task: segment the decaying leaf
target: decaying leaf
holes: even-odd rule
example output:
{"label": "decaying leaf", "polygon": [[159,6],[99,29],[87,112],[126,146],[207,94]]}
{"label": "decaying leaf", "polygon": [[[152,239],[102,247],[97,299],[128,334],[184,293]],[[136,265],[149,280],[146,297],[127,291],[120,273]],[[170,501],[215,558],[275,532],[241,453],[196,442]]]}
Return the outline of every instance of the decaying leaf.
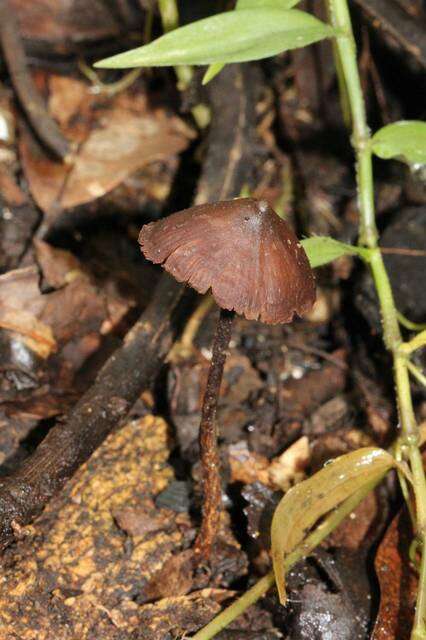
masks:
{"label": "decaying leaf", "polygon": [[46,300],[42,299],[38,285],[39,276],[37,269],[31,268],[16,270],[0,276],[0,328],[8,330],[20,335],[27,346],[40,357],[44,359],[57,349],[57,344],[51,326],[42,320],[42,315]]}
{"label": "decaying leaf", "polygon": [[91,94],[90,88],[85,82],[52,76],[49,81],[50,98],[49,103],[51,113],[58,121],[64,135],[78,147],[72,166],[55,162],[46,154],[28,130],[24,130],[20,142],[20,150],[23,167],[34,199],[48,216],[54,216],[55,212],[87,203],[102,196],[116,187],[129,175],[153,162],[167,160],[185,149],[194,133],[182,120],[160,108],[153,109],[148,105],[145,93],[132,90],[118,95],[113,99]]}
{"label": "decaying leaf", "polygon": [[274,572],[281,603],[286,604],[285,580],[285,559],[304,539],[318,519],[340,504],[345,499],[352,495],[366,485],[379,480],[395,463],[394,458],[384,450],[372,447],[366,447],[350,453],[333,460],[313,476],[290,489],[281,500],[274,514],[271,530],[271,544]]}
{"label": "decaying leaf", "polygon": [[35,238],[34,243],[36,259],[41,268],[44,278],[49,285],[55,289],[60,288],[69,283],[76,278],[84,275],[79,261],[71,252],[53,247],[47,243]]}
{"label": "decaying leaf", "polygon": [[378,549],[375,561],[375,567],[380,587],[380,606],[371,640],[409,640],[413,621],[418,581],[418,577],[410,562],[409,555],[410,545],[413,539],[410,521],[407,511],[403,509],[394,519],[388,529]]}
{"label": "decaying leaf", "polygon": [[[0,350],[2,365],[0,380],[0,403],[5,403],[9,419],[20,418],[21,413],[32,419],[50,417],[64,411],[76,391],[78,373],[85,362],[99,348],[103,336],[116,327],[133,302],[122,297],[118,291],[98,287],[76,258],[68,252],[58,249],[38,240],[35,251],[41,270],[34,266],[10,271],[0,277]],[[50,287],[50,291],[43,293],[41,282]]]}
{"label": "decaying leaf", "polygon": [[310,450],[309,441],[306,436],[302,436],[282,453],[282,454],[273,460],[269,469],[269,476],[273,487],[285,491],[293,484],[299,482],[305,476],[304,472],[310,460]]}
{"label": "decaying leaf", "polygon": [[309,442],[307,436],[302,436],[280,455],[270,461],[264,456],[249,450],[246,440],[229,445],[228,451],[232,482],[242,482],[246,484],[258,482],[273,489],[287,490],[291,485],[301,481],[304,477],[304,471],[310,459],[310,453]]}

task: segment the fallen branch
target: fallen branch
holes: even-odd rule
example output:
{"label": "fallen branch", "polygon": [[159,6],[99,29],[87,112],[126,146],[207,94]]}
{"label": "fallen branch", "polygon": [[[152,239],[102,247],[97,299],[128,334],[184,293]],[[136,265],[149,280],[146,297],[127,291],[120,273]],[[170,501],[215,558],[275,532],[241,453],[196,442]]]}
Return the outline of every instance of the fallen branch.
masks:
{"label": "fallen branch", "polygon": [[[54,426],[36,450],[14,474],[0,481],[0,549],[8,545],[14,538],[14,533],[38,514],[52,497],[101,443],[114,427],[122,421],[142,391],[155,379],[176,335],[173,320],[185,288],[165,273],[160,280],[150,305],[127,335],[123,345],[110,358],[98,374],[95,382],[73,409],[65,423]],[[251,68],[234,65],[225,70],[210,89],[213,116],[208,150],[196,200],[213,200],[238,195],[253,166],[254,154],[250,139],[245,134],[245,128],[255,129],[255,101],[252,96]],[[227,104],[226,110],[223,105],[225,95]],[[224,164],[223,157],[229,159]]]}
{"label": "fallen branch", "polygon": [[36,88],[27,66],[26,56],[14,11],[9,5],[8,0],[0,0],[0,42],[10,75],[11,80],[22,107],[32,127],[40,140],[58,159],[66,161],[70,154],[70,144],[63,136],[58,126],[48,112],[42,98]]}

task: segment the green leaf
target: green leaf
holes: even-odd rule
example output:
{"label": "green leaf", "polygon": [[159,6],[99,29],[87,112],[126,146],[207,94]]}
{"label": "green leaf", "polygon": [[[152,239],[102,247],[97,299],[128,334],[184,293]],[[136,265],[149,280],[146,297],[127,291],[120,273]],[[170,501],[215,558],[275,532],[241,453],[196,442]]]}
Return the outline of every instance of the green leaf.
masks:
{"label": "green leaf", "polygon": [[308,257],[311,267],[314,268],[324,265],[344,255],[357,255],[367,260],[369,256],[369,250],[337,241],[330,237],[316,236],[304,239],[301,242]]}
{"label": "green leaf", "polygon": [[379,157],[385,159],[395,158],[410,164],[426,164],[426,122],[416,121],[400,121],[388,125],[377,131],[372,138],[371,142],[373,152]]}
{"label": "green leaf", "polygon": [[[274,9],[278,8],[283,10],[291,8],[300,2],[300,0],[237,0],[235,10],[241,10],[265,8],[270,8]],[[204,75],[202,80],[202,84],[205,85],[213,79],[224,67],[226,63],[222,62],[222,63],[217,62],[210,65]]]}
{"label": "green leaf", "polygon": [[218,62],[224,63],[241,62],[269,57],[286,50],[304,46],[333,35],[334,29],[307,13],[293,9],[289,10],[263,8],[220,13],[173,30],[147,45],[106,59],[96,63],[94,67],[111,68],[124,68],[144,66],[163,66],[185,64],[203,65]]}
{"label": "green leaf", "polygon": [[212,80],[215,76],[219,74],[222,69],[226,66],[226,63],[224,63],[217,62],[209,65],[204,75],[202,80],[202,84],[205,85]]}
{"label": "green leaf", "polygon": [[273,516],[271,532],[271,547],[274,573],[281,603],[286,603],[285,579],[285,560],[292,551],[303,542],[311,529],[318,520],[346,499],[373,481],[378,481],[386,472],[397,464],[394,458],[384,450],[372,447],[367,447],[336,458],[311,477],[290,489],[281,500]]}
{"label": "green leaf", "polygon": [[286,10],[290,9],[300,2],[302,0],[237,0],[235,10],[241,10],[261,8],[276,8]]}

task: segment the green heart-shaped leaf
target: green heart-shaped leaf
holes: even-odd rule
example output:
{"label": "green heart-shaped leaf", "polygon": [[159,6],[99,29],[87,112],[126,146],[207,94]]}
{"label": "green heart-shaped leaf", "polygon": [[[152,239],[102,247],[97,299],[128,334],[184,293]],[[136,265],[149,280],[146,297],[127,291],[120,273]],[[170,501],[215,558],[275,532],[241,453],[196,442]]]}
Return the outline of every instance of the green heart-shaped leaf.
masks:
{"label": "green heart-shaped leaf", "polygon": [[384,159],[397,158],[409,164],[426,164],[426,122],[416,121],[400,121],[388,125],[382,128],[374,134],[371,141],[372,149],[376,156]]}
{"label": "green heart-shaped leaf", "polygon": [[301,242],[308,257],[311,267],[314,268],[324,265],[344,255],[357,255],[367,260],[369,255],[369,250],[365,249],[338,241],[330,237],[316,236],[302,240]]}

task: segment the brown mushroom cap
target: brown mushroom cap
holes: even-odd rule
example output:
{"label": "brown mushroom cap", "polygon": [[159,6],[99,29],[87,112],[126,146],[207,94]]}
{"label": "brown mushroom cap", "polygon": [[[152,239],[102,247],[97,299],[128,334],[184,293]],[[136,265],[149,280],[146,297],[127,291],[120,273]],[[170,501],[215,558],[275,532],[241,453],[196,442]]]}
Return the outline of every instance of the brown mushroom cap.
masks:
{"label": "brown mushroom cap", "polygon": [[313,274],[303,248],[289,225],[278,216],[266,202],[250,198],[243,198],[192,207],[171,215],[165,219],[145,225],[140,232],[139,241],[145,257],[156,264],[160,264],[179,281],[187,283],[200,293],[205,293],[211,288],[213,296],[220,307],[235,311],[249,319],[257,319],[270,324],[291,322],[295,312],[300,316],[309,311],[315,300],[315,284]]}

